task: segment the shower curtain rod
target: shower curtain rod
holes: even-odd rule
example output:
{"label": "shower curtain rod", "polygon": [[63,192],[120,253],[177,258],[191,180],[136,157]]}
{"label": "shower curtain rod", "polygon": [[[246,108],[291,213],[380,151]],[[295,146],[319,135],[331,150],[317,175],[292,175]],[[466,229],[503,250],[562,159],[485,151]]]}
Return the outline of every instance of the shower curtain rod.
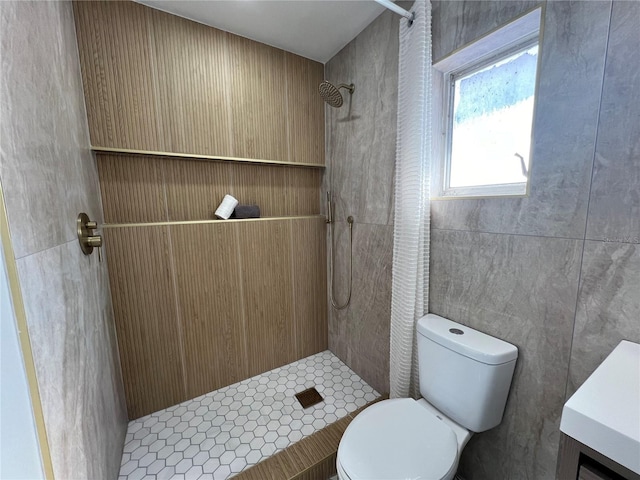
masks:
{"label": "shower curtain rod", "polygon": [[397,5],[391,0],[374,0],[378,3],[388,9],[406,18],[411,22],[414,20],[414,13],[408,11]]}

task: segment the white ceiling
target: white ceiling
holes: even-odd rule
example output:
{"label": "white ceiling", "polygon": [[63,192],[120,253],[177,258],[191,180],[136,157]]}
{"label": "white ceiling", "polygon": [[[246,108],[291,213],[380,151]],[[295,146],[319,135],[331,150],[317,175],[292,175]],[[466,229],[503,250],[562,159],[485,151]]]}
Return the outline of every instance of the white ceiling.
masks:
{"label": "white ceiling", "polygon": [[354,38],[385,9],[372,0],[202,0],[135,0],[140,3],[282,49],[320,62],[325,63]]}

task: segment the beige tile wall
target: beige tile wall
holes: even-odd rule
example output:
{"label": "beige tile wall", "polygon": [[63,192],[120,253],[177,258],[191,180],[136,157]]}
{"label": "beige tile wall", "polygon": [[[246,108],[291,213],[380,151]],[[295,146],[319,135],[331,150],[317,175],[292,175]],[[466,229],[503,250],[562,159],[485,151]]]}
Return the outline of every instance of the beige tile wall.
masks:
{"label": "beige tile wall", "polygon": [[0,179],[5,193],[11,236],[17,262],[55,478],[117,478],[127,420],[106,267],[95,255],[87,257],[82,254],[76,239],[76,215],[83,210],[95,220],[102,222],[97,169],[90,152],[72,8],[69,2],[0,2],[0,136],[2,143],[0,158]]}

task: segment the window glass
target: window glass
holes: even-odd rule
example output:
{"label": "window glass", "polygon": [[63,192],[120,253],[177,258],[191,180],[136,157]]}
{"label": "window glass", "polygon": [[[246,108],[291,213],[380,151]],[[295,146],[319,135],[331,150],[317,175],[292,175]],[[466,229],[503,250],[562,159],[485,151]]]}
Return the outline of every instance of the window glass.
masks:
{"label": "window glass", "polygon": [[475,70],[452,75],[452,105],[450,125],[450,139],[449,188],[522,183],[526,183],[528,175],[538,48],[537,44],[502,58]]}

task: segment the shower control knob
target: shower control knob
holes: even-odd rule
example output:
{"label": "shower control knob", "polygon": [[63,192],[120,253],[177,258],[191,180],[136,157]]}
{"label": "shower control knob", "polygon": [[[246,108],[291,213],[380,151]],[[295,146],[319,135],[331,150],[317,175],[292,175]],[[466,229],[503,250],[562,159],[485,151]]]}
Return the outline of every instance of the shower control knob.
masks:
{"label": "shower control knob", "polygon": [[89,246],[94,247],[101,247],[102,245],[102,237],[99,235],[95,235],[93,236],[89,236],[86,241]]}
{"label": "shower control knob", "polygon": [[[90,220],[87,214],[83,212],[78,215],[76,224],[78,240],[82,251],[85,255],[90,255],[93,251],[94,248],[100,248],[102,245],[102,237],[98,234],[94,234],[94,230],[98,228],[97,222]],[[101,250],[99,250],[99,258],[101,261]]]}

